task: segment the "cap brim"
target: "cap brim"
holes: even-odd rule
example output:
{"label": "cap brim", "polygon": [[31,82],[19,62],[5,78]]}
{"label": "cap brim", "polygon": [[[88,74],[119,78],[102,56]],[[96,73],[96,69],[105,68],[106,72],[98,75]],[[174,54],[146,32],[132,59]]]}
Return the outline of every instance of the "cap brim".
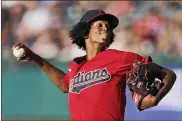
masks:
{"label": "cap brim", "polygon": [[119,23],[119,19],[115,16],[111,14],[103,14],[96,16],[89,20],[88,22],[92,22],[98,20],[104,20],[108,21],[109,25],[110,23],[111,29],[115,29],[118,25]]}

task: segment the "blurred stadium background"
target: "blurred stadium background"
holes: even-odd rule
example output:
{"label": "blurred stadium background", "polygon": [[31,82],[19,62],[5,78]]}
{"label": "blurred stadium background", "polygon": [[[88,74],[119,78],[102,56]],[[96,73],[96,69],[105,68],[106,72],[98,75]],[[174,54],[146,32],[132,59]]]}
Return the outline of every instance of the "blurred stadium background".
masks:
{"label": "blurred stadium background", "polygon": [[120,50],[125,50],[138,53],[144,56],[148,55],[152,56],[154,61],[166,67],[173,69],[177,75],[177,81],[171,91],[161,102],[158,106],[142,112],[138,112],[131,98],[130,94],[127,89],[127,101],[125,120],[182,120],[182,54],[182,1],[76,1],[47,1],[39,0],[37,1],[2,1],[2,21],[1,31],[2,37],[2,108],[2,119],[5,120],[33,120],[37,119],[54,120],[64,120],[69,119],[69,112],[67,100],[67,95],[59,91],[38,66],[31,62],[29,63],[22,62],[18,63],[12,54],[12,45],[18,41],[22,41],[33,51],[49,61],[51,63],[66,72],[68,64],[74,57],[84,55],[84,51],[80,50],[74,45],[71,44],[71,41],[68,36],[68,32],[73,25],[77,23],[82,15],[89,9],[93,9],[100,8],[119,17],[120,23],[115,32],[116,36],[115,41],[110,48],[114,48]]}

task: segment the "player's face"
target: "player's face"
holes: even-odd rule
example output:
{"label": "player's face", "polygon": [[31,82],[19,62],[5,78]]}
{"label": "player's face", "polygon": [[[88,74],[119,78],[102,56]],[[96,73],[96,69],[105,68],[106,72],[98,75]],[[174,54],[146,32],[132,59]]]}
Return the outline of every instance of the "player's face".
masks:
{"label": "player's face", "polygon": [[94,43],[105,44],[103,45],[108,44],[109,40],[110,40],[109,31],[111,31],[110,26],[108,22],[104,20],[99,20],[97,21],[96,21],[92,23],[90,31],[89,36],[88,36],[91,42]]}

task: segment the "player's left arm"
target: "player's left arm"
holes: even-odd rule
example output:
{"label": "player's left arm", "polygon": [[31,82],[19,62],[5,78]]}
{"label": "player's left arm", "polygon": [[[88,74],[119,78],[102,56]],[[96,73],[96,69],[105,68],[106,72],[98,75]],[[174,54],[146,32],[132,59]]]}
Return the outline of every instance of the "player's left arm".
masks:
{"label": "player's left arm", "polygon": [[[163,79],[163,85],[159,90],[156,96],[148,95],[142,100],[141,107],[142,110],[158,105],[158,104],[165,95],[170,91],[174,84],[176,80],[176,74],[171,70],[164,67],[162,67],[164,69],[162,69],[165,73],[166,71],[166,75]],[[157,64],[156,65],[161,67],[161,66]]]}

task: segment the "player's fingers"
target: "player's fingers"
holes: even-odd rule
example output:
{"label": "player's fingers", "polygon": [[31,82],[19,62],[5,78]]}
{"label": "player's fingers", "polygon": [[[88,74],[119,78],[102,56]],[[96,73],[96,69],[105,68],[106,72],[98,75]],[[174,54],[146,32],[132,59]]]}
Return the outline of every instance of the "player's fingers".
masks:
{"label": "player's fingers", "polygon": [[27,60],[28,62],[28,59],[24,59],[24,57],[20,58],[17,58],[17,61],[22,61]]}
{"label": "player's fingers", "polygon": [[18,49],[22,47],[24,45],[20,42],[17,42],[14,46],[13,44],[12,50],[16,49],[14,48]]}
{"label": "player's fingers", "polygon": [[17,61],[29,61],[31,59],[28,57],[24,56],[20,58],[17,58]]}
{"label": "player's fingers", "polygon": [[21,59],[22,58],[17,58],[17,61],[20,61]]}

